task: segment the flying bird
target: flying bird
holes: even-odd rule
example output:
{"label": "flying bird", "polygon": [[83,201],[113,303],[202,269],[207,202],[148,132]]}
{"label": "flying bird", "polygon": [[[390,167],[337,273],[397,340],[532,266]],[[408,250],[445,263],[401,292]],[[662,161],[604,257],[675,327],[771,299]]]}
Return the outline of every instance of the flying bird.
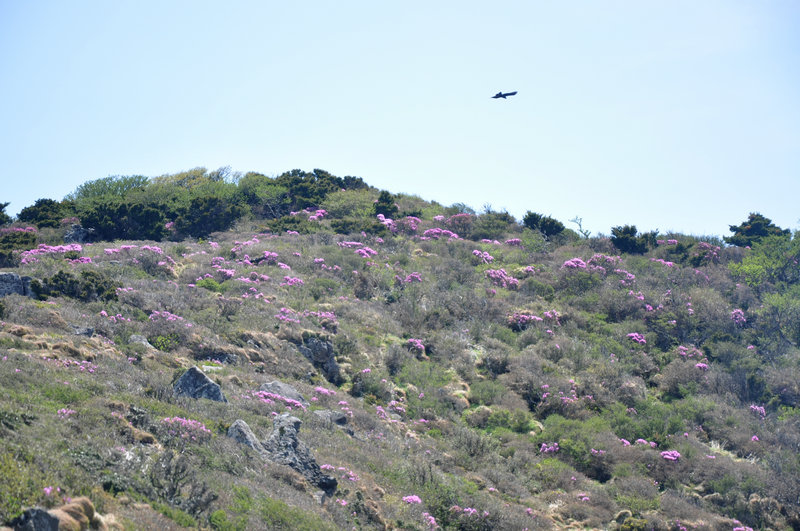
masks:
{"label": "flying bird", "polygon": [[512,96],[517,94],[517,90],[513,92],[503,93],[504,92],[499,92],[491,98],[496,99],[500,98],[504,99],[508,96]]}

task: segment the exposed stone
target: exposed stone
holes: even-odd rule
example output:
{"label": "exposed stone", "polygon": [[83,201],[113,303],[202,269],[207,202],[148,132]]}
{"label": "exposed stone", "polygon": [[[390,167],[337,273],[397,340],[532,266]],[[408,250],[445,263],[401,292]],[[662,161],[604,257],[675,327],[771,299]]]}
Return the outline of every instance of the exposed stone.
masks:
{"label": "exposed stone", "polygon": [[303,475],[309,482],[323,490],[326,494],[331,495],[335,492],[337,485],[336,479],[323,473],[319,466],[304,443],[299,440],[298,434],[301,423],[300,419],[285,413],[274,418],[273,432],[268,440],[264,442],[264,447],[269,454],[269,459],[274,462],[287,465]]}
{"label": "exposed stone", "polygon": [[16,531],[58,531],[59,527],[59,520],[44,509],[36,507],[27,510],[22,514],[10,522],[11,527]]}
{"label": "exposed stone", "polygon": [[31,285],[31,277],[18,275],[17,273],[6,272],[4,273],[0,273],[0,297],[12,294],[18,294],[24,296],[33,296],[30,285]]}
{"label": "exposed stone", "polygon": [[211,400],[223,402],[228,402],[224,396],[219,385],[214,382],[199,369],[196,367],[191,367],[175,382],[173,395],[177,397],[184,396],[197,399],[204,398]]}
{"label": "exposed stone", "polygon": [[258,390],[283,396],[299,402],[305,407],[309,406],[308,401],[292,386],[278,380],[262,384]]}
{"label": "exposed stone", "polygon": [[334,350],[332,343],[328,341],[323,341],[315,337],[310,337],[304,341],[302,345],[298,346],[299,351],[318,369],[321,370],[325,378],[330,382],[336,385],[342,384],[342,379],[339,366],[335,359]]}
{"label": "exposed stone", "polygon": [[72,224],[66,232],[64,236],[64,242],[67,243],[82,243],[81,244],[89,242],[93,240],[95,229],[91,228],[86,229],[79,224]]}
{"label": "exposed stone", "polygon": [[324,420],[340,426],[345,426],[348,422],[347,415],[340,411],[330,410],[317,410],[313,412],[313,414]]}
{"label": "exposed stone", "polygon": [[137,334],[133,334],[129,337],[128,342],[130,344],[139,344],[145,346],[149,350],[158,350],[153,346],[151,345],[145,336]]}
{"label": "exposed stone", "polygon": [[81,327],[73,325],[72,326],[75,335],[91,337],[94,335],[94,328],[90,327]]}
{"label": "exposed stone", "polygon": [[241,419],[237,419],[229,428],[226,435],[239,443],[248,446],[263,456],[267,457],[266,451],[253,432],[247,423]]}

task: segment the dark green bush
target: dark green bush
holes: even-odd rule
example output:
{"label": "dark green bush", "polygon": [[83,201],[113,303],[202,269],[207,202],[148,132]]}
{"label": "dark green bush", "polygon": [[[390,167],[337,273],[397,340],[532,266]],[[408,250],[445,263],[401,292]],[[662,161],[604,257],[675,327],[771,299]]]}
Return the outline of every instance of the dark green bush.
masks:
{"label": "dark green bush", "polygon": [[102,271],[87,270],[81,271],[77,278],[73,273],[62,270],[51,277],[38,280],[34,279],[31,283],[31,289],[38,298],[45,299],[50,296],[65,296],[86,302],[99,300],[106,301],[117,300],[116,289],[121,286],[111,280]]}
{"label": "dark green bush", "polygon": [[528,211],[523,218],[522,222],[524,226],[532,230],[541,232],[548,239],[559,234],[565,230],[565,226],[559,221],[551,217],[541,214]]}

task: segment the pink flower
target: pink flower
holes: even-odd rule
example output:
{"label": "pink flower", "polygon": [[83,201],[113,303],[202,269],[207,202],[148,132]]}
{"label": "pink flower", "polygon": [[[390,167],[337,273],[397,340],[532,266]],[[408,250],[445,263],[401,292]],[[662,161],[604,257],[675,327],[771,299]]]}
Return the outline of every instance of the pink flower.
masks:
{"label": "pink flower", "polygon": [[415,495],[410,495],[402,498],[403,501],[409,504],[421,504],[422,502],[421,498],[419,496]]}

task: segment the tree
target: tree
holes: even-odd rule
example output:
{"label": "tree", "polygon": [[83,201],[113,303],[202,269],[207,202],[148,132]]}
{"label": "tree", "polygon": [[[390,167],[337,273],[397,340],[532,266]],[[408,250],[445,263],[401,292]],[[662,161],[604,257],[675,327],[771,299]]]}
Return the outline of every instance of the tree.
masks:
{"label": "tree", "polygon": [[143,189],[149,182],[148,177],[138,176],[111,176],[104,178],[98,179],[81,184],[76,190],[67,195],[66,199],[78,202],[80,201],[107,196],[123,198],[132,191]]}
{"label": "tree", "polygon": [[240,201],[247,205],[255,216],[272,219],[281,217],[290,213],[290,202],[287,188],[276,183],[275,180],[259,173],[249,172],[238,180],[238,190],[237,194]]}
{"label": "tree", "polygon": [[523,219],[523,225],[532,230],[541,232],[548,239],[564,231],[565,227],[561,222],[551,217],[529,211],[528,210]]}
{"label": "tree", "polygon": [[621,252],[632,254],[644,254],[648,249],[656,244],[657,231],[637,235],[637,229],[635,225],[626,225],[611,228],[612,233],[611,242]]}
{"label": "tree", "polygon": [[58,202],[52,199],[43,198],[37,200],[34,205],[23,208],[20,212],[17,217],[19,221],[33,224],[40,228],[47,227],[55,228],[60,226],[61,220],[66,217],[71,210],[71,205],[67,202]]}
{"label": "tree", "polygon": [[395,199],[390,192],[384,190],[380,192],[380,194],[377,200],[374,204],[374,210],[373,212],[376,216],[381,214],[388,218],[392,218],[396,216],[398,212],[398,208],[395,202]]}
{"label": "tree", "polygon": [[747,220],[738,226],[734,225],[729,225],[729,230],[734,233],[733,236],[722,238],[727,243],[741,247],[750,247],[756,242],[769,235],[788,236],[791,232],[787,229],[782,229],[774,224],[770,219],[765,217],[759,213],[750,213]]}
{"label": "tree", "polygon": [[6,209],[10,203],[6,202],[7,203],[0,203],[0,225],[4,225],[12,222],[12,218],[5,212],[5,208]]}

